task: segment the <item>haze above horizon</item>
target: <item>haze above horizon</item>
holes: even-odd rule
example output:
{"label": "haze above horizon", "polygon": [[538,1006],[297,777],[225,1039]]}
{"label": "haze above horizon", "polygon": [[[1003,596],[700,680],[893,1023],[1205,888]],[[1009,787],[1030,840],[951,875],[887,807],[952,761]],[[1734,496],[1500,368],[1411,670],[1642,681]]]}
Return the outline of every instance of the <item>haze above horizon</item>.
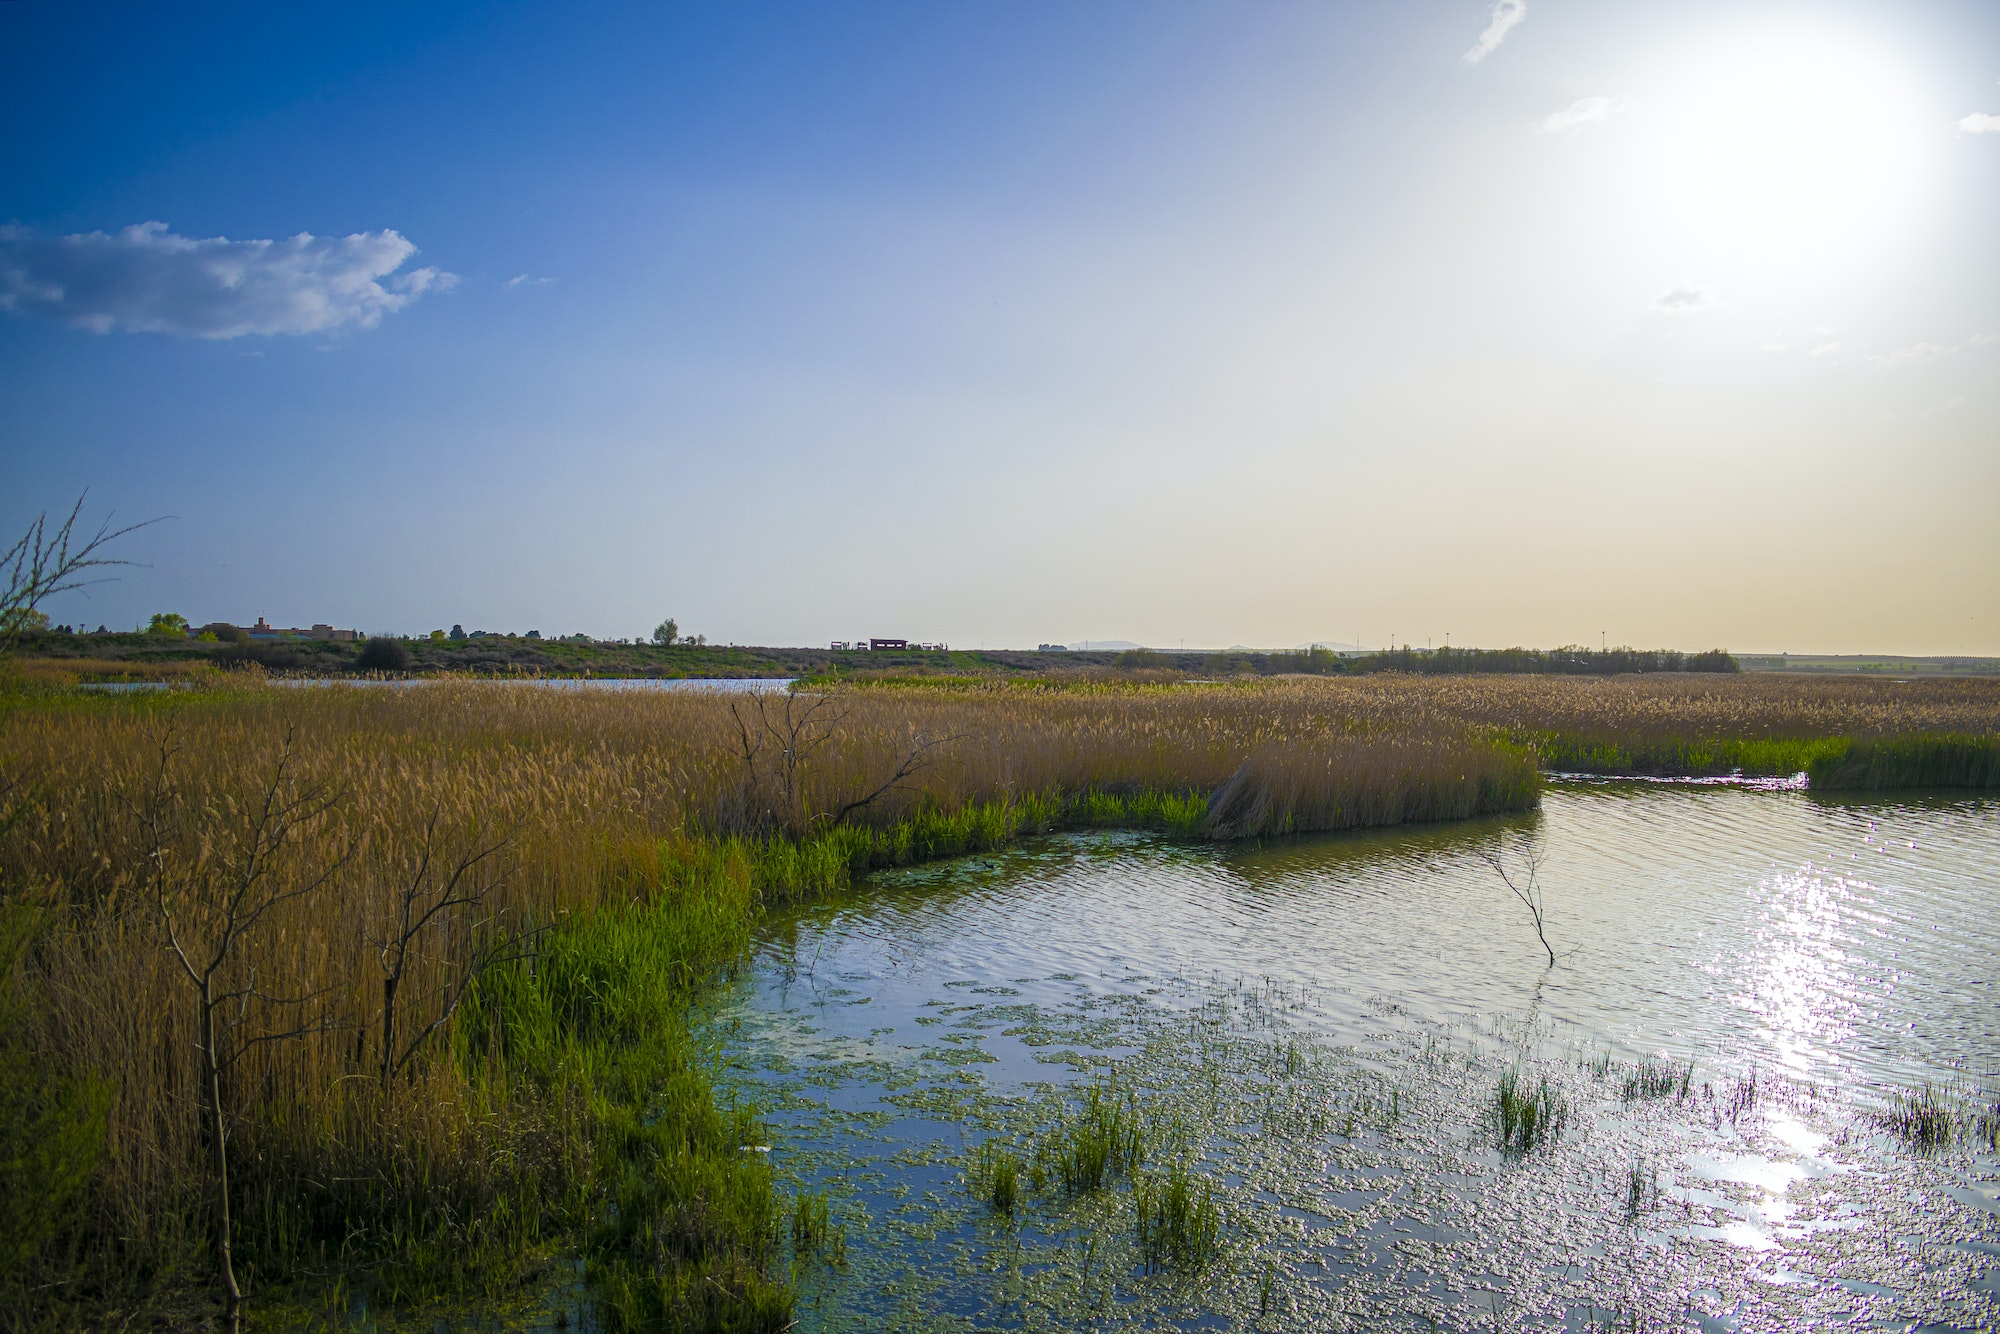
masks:
{"label": "haze above horizon", "polygon": [[176,515],[120,545],[145,566],[47,607],[55,621],[131,627],[152,612],[421,633],[456,622],[631,638],[669,615],[715,642],[818,644],[868,631],[973,646],[1047,642],[1617,644],[1758,652],[2000,655],[2000,9],[1963,0],[1687,3],[1477,0],[1399,6],[1138,4],[354,5],[334,11],[18,1],[0,11],[0,395],[0,537],[90,491],[85,517]]}

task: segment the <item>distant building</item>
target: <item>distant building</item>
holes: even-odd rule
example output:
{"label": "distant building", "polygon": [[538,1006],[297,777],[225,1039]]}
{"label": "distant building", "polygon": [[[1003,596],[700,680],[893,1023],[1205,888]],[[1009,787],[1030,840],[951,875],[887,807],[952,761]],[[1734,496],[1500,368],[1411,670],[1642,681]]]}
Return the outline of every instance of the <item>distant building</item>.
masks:
{"label": "distant building", "polygon": [[910,646],[908,640],[901,638],[870,638],[868,642],[869,651],[898,650],[907,650]]}
{"label": "distant building", "polygon": [[272,640],[284,638],[294,638],[341,642],[352,642],[362,638],[357,630],[350,629],[339,629],[329,624],[316,623],[308,629],[274,627],[261,615],[247,631],[251,639]]}

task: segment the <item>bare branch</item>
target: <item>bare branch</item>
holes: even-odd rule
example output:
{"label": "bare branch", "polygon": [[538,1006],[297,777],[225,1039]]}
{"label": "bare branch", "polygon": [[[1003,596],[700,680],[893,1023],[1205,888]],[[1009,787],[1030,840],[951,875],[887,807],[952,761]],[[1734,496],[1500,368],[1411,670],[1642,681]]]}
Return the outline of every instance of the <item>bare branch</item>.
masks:
{"label": "bare branch", "polygon": [[931,766],[935,762],[927,753],[936,748],[964,738],[965,734],[954,734],[928,741],[920,741],[905,758],[888,780],[867,795],[848,802],[826,820],[828,824],[837,825],[843,822],[851,815],[865,808],[917,773]]}
{"label": "bare branch", "polygon": [[1548,956],[1549,966],[1554,967],[1559,957],[1546,936],[1545,897],[1539,881],[1539,871],[1544,859],[1541,847],[1533,838],[1526,838],[1523,843],[1525,871],[1524,880],[1518,884],[1508,869],[1503,854],[1504,848],[1483,850],[1477,854],[1498,874],[1505,885],[1528,910],[1538,938]]}
{"label": "bare branch", "polygon": [[100,554],[111,542],[163,520],[158,517],[112,530],[109,515],[93,534],[79,542],[75,527],[87,494],[86,490],[51,535],[46,511],[37,516],[20,538],[0,556],[0,567],[6,571],[6,587],[0,594],[0,653],[12,648],[42,603],[55,595],[105,581],[108,576],[86,577],[90,571],[137,563]]}

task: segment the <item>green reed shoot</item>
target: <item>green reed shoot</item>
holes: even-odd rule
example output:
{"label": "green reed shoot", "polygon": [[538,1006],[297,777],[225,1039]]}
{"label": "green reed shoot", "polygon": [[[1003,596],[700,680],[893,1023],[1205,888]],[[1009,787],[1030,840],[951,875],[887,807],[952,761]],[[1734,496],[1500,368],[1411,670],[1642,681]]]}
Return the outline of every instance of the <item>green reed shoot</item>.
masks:
{"label": "green reed shoot", "polygon": [[990,1138],[980,1145],[974,1162],[972,1181],[978,1194],[999,1214],[1013,1216],[1020,1194],[1021,1161],[1012,1151]]}
{"label": "green reed shoot", "polygon": [[824,1191],[814,1192],[802,1191],[795,1197],[791,1223],[795,1255],[802,1257],[812,1254],[818,1254],[837,1267],[845,1262],[845,1227],[832,1223],[828,1198]]}
{"label": "green reed shoot", "polygon": [[1566,1098],[1542,1075],[1531,1090],[1527,1087],[1521,1071],[1516,1066],[1501,1075],[1489,1117],[1505,1152],[1518,1157],[1554,1143],[1560,1136],[1568,1121],[1570,1110]]}
{"label": "green reed shoot", "polygon": [[1628,1103],[1641,1100],[1654,1100],[1671,1097],[1682,1101],[1689,1096],[1693,1070],[1692,1061],[1683,1066],[1649,1057],[1639,1063],[1625,1079],[1623,1086],[1623,1100]]}
{"label": "green reed shoot", "polygon": [[1177,1164],[1161,1177],[1139,1180],[1134,1189],[1139,1244],[1148,1272],[1172,1268],[1192,1273],[1206,1266],[1218,1254],[1221,1231],[1220,1213],[1209,1184]]}
{"label": "green reed shoot", "polygon": [[1080,1195],[1099,1189],[1114,1175],[1134,1172],[1145,1160],[1147,1139],[1138,1119],[1135,1102],[1129,1094],[1122,1097],[1114,1087],[1093,1086],[1086,1091],[1080,1113],[1042,1147],[1053,1178],[1068,1195]]}

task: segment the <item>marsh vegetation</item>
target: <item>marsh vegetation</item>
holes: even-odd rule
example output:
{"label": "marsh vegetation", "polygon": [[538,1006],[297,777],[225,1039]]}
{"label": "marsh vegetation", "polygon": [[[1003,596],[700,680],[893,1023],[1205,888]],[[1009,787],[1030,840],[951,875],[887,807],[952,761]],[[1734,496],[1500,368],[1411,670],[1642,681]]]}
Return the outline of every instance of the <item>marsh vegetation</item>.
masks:
{"label": "marsh vegetation", "polygon": [[[133,1319],[198,1320],[240,1291],[252,1315],[415,1311],[472,1297],[491,1310],[539,1302],[559,1273],[580,1271],[604,1327],[779,1327],[795,1301],[783,1253],[838,1265],[848,1249],[837,1206],[810,1192],[783,1199],[756,1108],[727,1099],[688,1013],[747,956],[765,914],[847,888],[869,870],[1000,849],[1029,833],[1124,828],[1206,843],[1532,811],[1551,736],[1658,756],[1790,734],[1889,738],[1925,730],[1988,735],[2000,695],[1966,682],[1950,693],[1837,681],[1801,700],[1735,678],[1615,681],[1366,678],[1204,686],[1148,682],[880,683],[764,699],[523,691],[467,683],[406,691],[276,689],[190,667],[187,690],[118,698],[78,694],[60,669],[12,665],[0,723],[0,881],[5,893],[4,1119],[8,1307],[26,1325]],[[989,1213],[1011,1218],[1045,1193],[1127,1213],[1124,1233],[1140,1264],[1180,1272],[1207,1265],[1224,1235],[1213,1185],[1130,1096],[1109,1083],[1048,1128],[996,1144],[979,1174]],[[1515,1088],[1547,1144],[1561,1119],[1539,1083]],[[1350,1123],[1400,1115],[1394,1089],[1341,1111]]]}

